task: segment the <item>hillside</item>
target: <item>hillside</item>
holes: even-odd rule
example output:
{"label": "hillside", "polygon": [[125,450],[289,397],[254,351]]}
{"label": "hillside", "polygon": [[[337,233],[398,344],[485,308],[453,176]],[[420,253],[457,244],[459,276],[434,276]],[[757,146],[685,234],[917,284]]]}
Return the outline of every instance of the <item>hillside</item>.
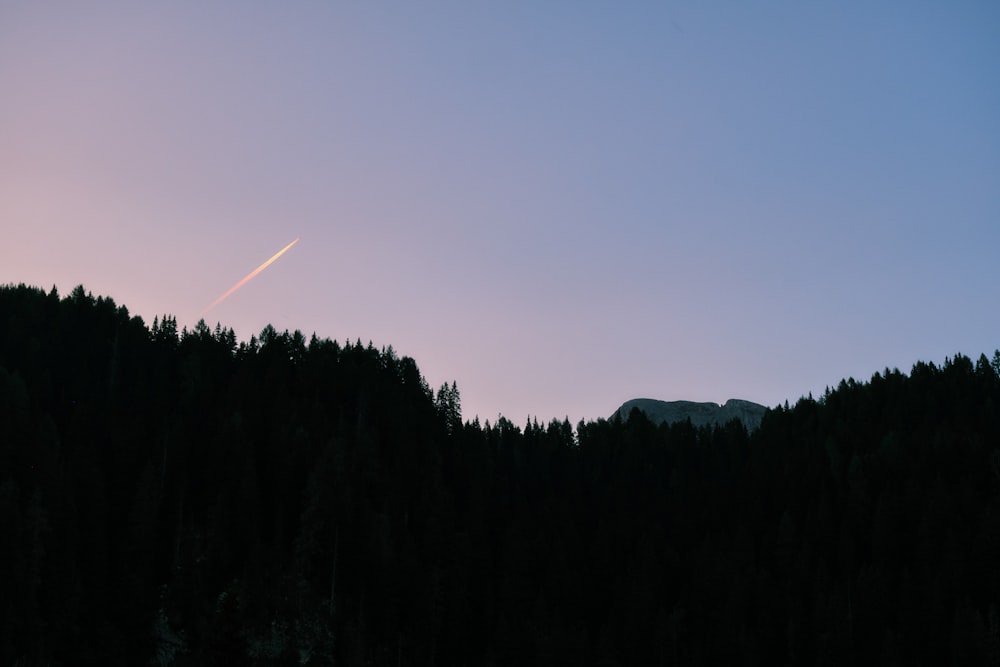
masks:
{"label": "hillside", "polygon": [[652,422],[642,411],[584,423],[463,423],[459,390],[453,383],[431,391],[414,361],[391,350],[266,329],[245,344],[223,327],[179,330],[169,315],[147,324],[110,299],[76,289],[67,297],[25,286],[0,287],[0,643],[0,664],[35,665],[402,665],[644,665],[777,664],[996,665],[1000,652],[1000,353],[917,363],[908,374],[889,368],[866,381],[842,380],[822,397],[768,410],[752,433],[736,420],[714,427]]}

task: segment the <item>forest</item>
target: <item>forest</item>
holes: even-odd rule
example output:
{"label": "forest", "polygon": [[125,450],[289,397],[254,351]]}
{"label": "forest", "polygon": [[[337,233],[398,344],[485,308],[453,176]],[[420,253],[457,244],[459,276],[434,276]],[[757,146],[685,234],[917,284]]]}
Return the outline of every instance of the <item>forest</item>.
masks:
{"label": "forest", "polygon": [[886,368],[866,380],[844,379],[823,394],[769,409],[759,428],[654,424],[641,413],[577,423],[463,420],[458,386],[429,387],[413,359],[360,342],[340,342],[267,328],[245,342],[221,325],[179,329],[167,314],[148,324],[111,299],[77,287],[67,296],[26,285],[6,285],[0,296],[0,665],[40,665],[1000,665],[1000,352],[916,363],[908,373]]}

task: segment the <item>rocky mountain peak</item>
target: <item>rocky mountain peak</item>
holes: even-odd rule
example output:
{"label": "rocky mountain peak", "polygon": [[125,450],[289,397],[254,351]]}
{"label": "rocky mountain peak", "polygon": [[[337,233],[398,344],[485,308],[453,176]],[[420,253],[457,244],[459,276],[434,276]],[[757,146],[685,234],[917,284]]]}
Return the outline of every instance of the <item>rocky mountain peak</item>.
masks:
{"label": "rocky mountain peak", "polygon": [[690,419],[693,425],[697,427],[705,425],[724,424],[735,418],[740,420],[749,431],[758,427],[767,408],[763,405],[740,399],[730,399],[721,405],[713,402],[667,401],[645,398],[637,398],[625,402],[612,414],[612,418],[620,414],[625,420],[634,408],[639,408],[653,423],[673,423]]}

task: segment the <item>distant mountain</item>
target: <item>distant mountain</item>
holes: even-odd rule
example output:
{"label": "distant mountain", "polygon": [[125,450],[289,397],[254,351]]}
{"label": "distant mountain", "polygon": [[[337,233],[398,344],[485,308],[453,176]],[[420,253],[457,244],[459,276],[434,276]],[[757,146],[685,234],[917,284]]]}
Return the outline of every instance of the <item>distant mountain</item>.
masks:
{"label": "distant mountain", "polygon": [[666,401],[644,398],[627,400],[611,417],[620,414],[623,419],[628,417],[633,408],[638,408],[648,416],[655,423],[672,423],[690,419],[694,426],[729,423],[732,419],[739,419],[749,431],[758,427],[767,408],[762,405],[741,399],[729,399],[723,406],[713,402]]}

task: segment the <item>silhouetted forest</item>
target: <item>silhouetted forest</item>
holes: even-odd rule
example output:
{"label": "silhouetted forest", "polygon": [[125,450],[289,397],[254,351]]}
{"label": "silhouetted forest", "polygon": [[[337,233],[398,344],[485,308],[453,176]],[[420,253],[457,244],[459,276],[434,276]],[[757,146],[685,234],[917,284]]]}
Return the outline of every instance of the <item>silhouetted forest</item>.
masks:
{"label": "silhouetted forest", "polygon": [[770,410],[752,434],[736,421],[716,428],[653,424],[637,410],[625,419],[551,423],[463,422],[458,387],[429,388],[413,360],[362,342],[344,343],[266,328],[247,343],[219,326],[180,331],[170,315],[155,319],[151,327],[114,302],[77,288],[67,297],[24,285],[0,287],[0,665],[872,665],[1000,665],[1000,354],[916,364],[909,374],[887,369],[864,383],[847,379],[821,397]]}

